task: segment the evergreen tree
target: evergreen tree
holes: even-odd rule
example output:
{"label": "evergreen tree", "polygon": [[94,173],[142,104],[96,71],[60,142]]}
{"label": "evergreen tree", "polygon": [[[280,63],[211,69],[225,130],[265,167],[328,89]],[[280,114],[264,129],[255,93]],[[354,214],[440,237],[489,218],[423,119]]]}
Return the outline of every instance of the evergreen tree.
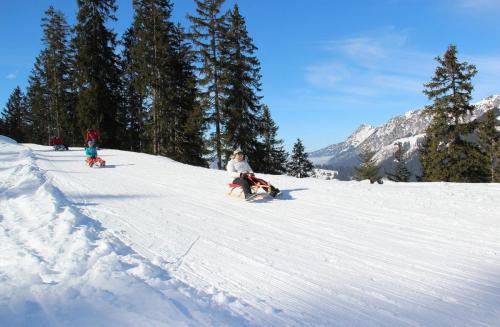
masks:
{"label": "evergreen tree", "polygon": [[366,147],[359,153],[360,165],[357,167],[355,167],[355,172],[354,179],[358,181],[363,181],[361,180],[369,179],[372,184],[376,181],[380,181],[379,171],[379,167],[376,162],[374,158],[375,152],[369,151]]}
{"label": "evergreen tree", "polygon": [[145,96],[137,90],[139,74],[134,65],[131,52],[133,47],[137,45],[137,38],[135,37],[133,28],[130,28],[124,33],[122,42],[123,48],[121,59],[122,83],[122,91],[123,107],[125,118],[124,142],[123,147],[132,151],[146,152],[147,143],[147,137],[144,125],[145,119],[145,113],[143,104]]}
{"label": "evergreen tree", "polygon": [[80,129],[83,135],[87,128],[93,128],[100,131],[103,142],[108,147],[118,147],[119,124],[116,118],[119,112],[121,103],[120,94],[120,81],[119,60],[114,51],[116,44],[116,34],[106,27],[105,23],[110,20],[116,20],[114,13],[117,9],[114,0],[77,0],[78,6],[77,23],[74,28],[75,36],[72,41],[72,46],[75,52],[73,81],[78,95],[76,108]]}
{"label": "evergreen tree", "polygon": [[168,103],[170,94],[166,94],[172,91],[172,78],[169,65],[172,59],[172,55],[170,47],[170,42],[173,26],[171,20],[172,4],[167,0],[133,0],[134,9],[133,34],[136,41],[132,43],[130,52],[133,68],[137,74],[134,87],[142,99],[144,109],[149,115],[145,121],[149,130],[153,154],[159,154],[164,151],[169,138],[171,108]]}
{"label": "evergreen tree", "polygon": [[390,180],[398,182],[409,182],[411,174],[410,173],[406,166],[405,151],[401,142],[396,142],[396,148],[394,154],[394,173],[388,173],[387,175]]}
{"label": "evergreen tree", "polygon": [[224,126],[223,137],[223,151],[227,159],[234,148],[239,147],[248,155],[251,166],[258,171],[262,171],[261,163],[262,149],[258,139],[260,123],[262,116],[262,107],[260,103],[261,97],[256,94],[261,91],[260,72],[260,64],[254,53],[257,49],[247,31],[245,21],[239,12],[239,8],[236,4],[233,10],[228,12],[227,21],[229,26],[224,36],[221,55],[223,66],[223,72],[221,76],[223,94],[222,109]]}
{"label": "evergreen tree", "polygon": [[197,7],[197,16],[189,16],[192,25],[190,36],[196,48],[197,59],[200,64],[199,71],[201,75],[199,83],[202,88],[200,103],[208,106],[207,114],[207,119],[214,127],[214,131],[210,139],[210,143],[214,150],[218,169],[222,169],[223,141],[222,137],[223,127],[221,107],[222,91],[221,78],[223,71],[221,56],[222,44],[227,27],[226,24],[226,16],[220,13],[220,8],[225,0],[195,0]]}
{"label": "evergreen tree", "polygon": [[436,60],[439,64],[430,83],[426,84],[424,92],[434,103],[426,108],[426,112],[432,114],[433,120],[426,132],[426,139],[421,157],[423,169],[423,180],[428,181],[473,182],[482,182],[487,178],[486,159],[477,146],[468,140],[468,136],[474,131],[474,123],[465,121],[468,114],[472,114],[474,107],[470,103],[473,87],[471,80],[477,71],[474,65],[464,62],[460,63],[457,59],[457,51],[455,45],[450,45],[442,58],[437,56]]}
{"label": "evergreen tree", "polygon": [[43,34],[44,32],[43,40],[45,47],[40,56],[42,60],[41,74],[45,75],[45,82],[44,86],[46,95],[46,101],[45,105],[47,117],[46,121],[48,130],[48,138],[55,136],[73,139],[73,134],[76,128],[75,123],[76,116],[70,100],[69,60],[68,39],[69,27],[62,12],[55,10],[51,5],[42,20]]}
{"label": "evergreen tree", "polygon": [[288,155],[283,148],[283,141],[277,139],[277,133],[278,129],[271,117],[270,111],[268,106],[264,105],[263,108],[263,115],[260,128],[260,132],[262,135],[263,141],[262,158],[260,161],[260,168],[259,172],[270,174],[281,174],[286,173],[286,163]]}
{"label": "evergreen tree", "polygon": [[202,109],[198,102],[198,91],[196,86],[197,82],[193,67],[194,58],[192,49],[186,42],[185,34],[179,24],[172,29],[170,41],[171,57],[169,70],[171,75],[169,93],[169,106],[172,110],[170,117],[170,129],[168,134],[169,138],[166,148],[167,154],[174,159],[184,163],[202,166],[206,166],[206,162],[203,158],[204,150],[204,143],[203,136],[205,124]]}
{"label": "evergreen tree", "polygon": [[478,142],[484,154],[486,155],[489,174],[488,180],[491,182],[500,182],[500,123],[498,119],[498,114],[496,109],[491,109],[485,113],[483,120],[479,125],[477,133],[478,135]]}
{"label": "evergreen tree", "polygon": [[28,115],[25,97],[18,85],[12,92],[2,113],[2,123],[5,135],[15,140],[20,143],[28,141],[28,130],[29,126]]}
{"label": "evergreen tree", "polygon": [[43,51],[37,57],[29,79],[29,85],[27,89],[27,104],[33,124],[31,130],[31,137],[33,142],[41,144],[50,144],[50,137],[52,129],[49,122],[50,116],[47,111],[48,105],[48,99],[46,77],[43,63],[45,52]]}
{"label": "evergreen tree", "polygon": [[294,145],[292,152],[292,156],[287,164],[287,174],[299,178],[303,178],[311,176],[313,170],[313,166],[312,162],[308,160],[308,155],[305,151],[304,145],[303,145],[301,140],[297,138],[297,142]]}

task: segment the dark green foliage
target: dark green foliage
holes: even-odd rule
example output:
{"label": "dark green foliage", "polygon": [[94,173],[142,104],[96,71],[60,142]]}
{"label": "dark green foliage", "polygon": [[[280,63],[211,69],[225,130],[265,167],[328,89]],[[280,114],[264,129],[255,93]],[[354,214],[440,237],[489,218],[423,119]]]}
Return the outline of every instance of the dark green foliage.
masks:
{"label": "dark green foliage", "polygon": [[475,66],[465,62],[459,63],[456,56],[457,52],[455,45],[450,45],[443,58],[437,57],[438,66],[430,83],[426,84],[424,92],[434,103],[426,108],[426,112],[432,115],[433,120],[426,132],[426,139],[421,150],[421,159],[423,170],[423,181],[473,182],[482,182],[487,180],[486,159],[481,152],[478,146],[468,140],[470,135],[474,131],[475,123],[466,121],[466,117],[474,111],[474,106],[470,105],[472,86],[471,79],[477,72]]}
{"label": "dark green foliage", "polygon": [[214,150],[218,169],[222,169],[223,141],[222,137],[223,129],[221,106],[222,92],[221,77],[223,73],[221,54],[224,35],[227,28],[225,23],[226,17],[220,13],[220,8],[225,0],[195,0],[197,7],[197,16],[189,16],[192,25],[191,30],[190,37],[195,47],[198,62],[200,63],[199,70],[200,76],[199,83],[202,89],[200,102],[206,110],[208,122],[213,125],[214,130],[208,143]]}
{"label": "dark green foliage", "polygon": [[172,4],[166,0],[134,0],[135,12],[133,26],[126,34],[124,40],[124,73],[123,77],[126,101],[128,140],[137,137],[137,144],[133,147],[138,147],[143,151],[164,155],[181,162],[204,166],[205,162],[202,158],[204,151],[203,133],[204,129],[204,117],[197,99],[198,93],[193,63],[194,57],[191,48],[187,43],[183,30],[171,22]]}
{"label": "dark green foliage", "polygon": [[50,144],[50,136],[51,126],[49,122],[50,115],[47,113],[48,105],[48,97],[46,85],[46,76],[43,61],[43,51],[36,59],[29,80],[29,85],[27,91],[27,105],[30,111],[30,116],[33,122],[32,128],[30,129],[32,141],[41,144]]}
{"label": "dark green foliage", "polygon": [[500,182],[500,123],[498,119],[498,113],[496,109],[492,109],[484,114],[483,119],[479,124],[477,130],[478,142],[482,152],[486,155],[488,171],[489,171],[488,178],[489,182]]}
{"label": "dark green foliage", "polygon": [[394,169],[393,173],[388,173],[387,175],[390,180],[398,182],[409,182],[411,175],[409,171],[406,166],[406,162],[404,154],[405,154],[405,150],[401,142],[395,143],[396,147],[394,154]]}
{"label": "dark green foliage", "polygon": [[137,90],[139,74],[133,64],[131,50],[137,43],[137,39],[132,28],[129,28],[124,34],[122,42],[123,44],[123,50],[121,58],[121,64],[123,93],[122,97],[123,101],[124,123],[123,148],[133,151],[145,152],[146,148],[147,138],[144,124],[146,112],[144,112],[143,103],[144,96]]}
{"label": "dark green foliage", "polygon": [[74,136],[76,115],[71,104],[69,92],[70,91],[69,70],[69,60],[68,39],[69,27],[62,12],[56,11],[52,6],[45,12],[46,16],[42,19],[43,23],[44,35],[43,39],[45,46],[42,56],[43,56],[44,73],[46,77],[45,83],[45,87],[47,95],[46,102],[48,117],[48,123],[49,137],[54,136],[63,137],[67,139]]}
{"label": "dark green foliage", "polygon": [[313,169],[313,165],[311,161],[309,161],[307,153],[305,151],[304,145],[300,139],[297,139],[297,141],[294,145],[292,152],[292,155],[290,159],[287,164],[287,174],[299,178],[303,178],[311,176]]}
{"label": "dark green foliage", "polygon": [[171,56],[169,67],[171,77],[170,82],[168,102],[168,107],[172,109],[168,117],[165,118],[169,120],[169,128],[167,133],[168,139],[164,143],[165,154],[170,157],[181,162],[201,166],[206,166],[206,162],[202,157],[204,153],[204,144],[203,140],[204,124],[204,120],[203,113],[197,99],[198,91],[196,87],[197,82],[195,77],[193,63],[194,59],[191,47],[186,43],[183,31],[180,26],[174,26],[172,30],[170,42]]}
{"label": "dark green foliage", "polygon": [[363,181],[361,180],[369,179],[372,184],[380,179],[379,173],[379,167],[376,162],[374,158],[375,152],[370,151],[367,149],[362,149],[361,153],[359,153],[359,157],[361,162],[359,166],[355,168],[355,172],[354,179],[358,181]]}
{"label": "dark green foliage", "polygon": [[20,143],[28,141],[29,117],[26,103],[26,99],[19,87],[16,87],[11,94],[3,111],[1,116],[3,134],[15,140]]}
{"label": "dark green foliage", "polygon": [[251,165],[257,171],[263,171],[260,162],[262,147],[258,139],[262,114],[261,97],[256,94],[261,91],[260,74],[260,64],[255,55],[256,48],[247,32],[244,18],[240,14],[236,4],[234,9],[228,12],[227,21],[229,26],[226,32],[222,45],[223,73],[221,77],[221,84],[224,97],[222,101],[223,133],[223,145],[225,156],[229,157],[231,151],[238,146],[248,155]]}
{"label": "dark green foliage", "polygon": [[261,150],[262,157],[259,161],[260,165],[259,170],[255,170],[263,173],[274,174],[282,174],[286,173],[286,163],[288,155],[282,145],[283,141],[277,139],[277,134],[278,128],[272,119],[268,106],[264,105],[263,108],[263,116],[261,121],[260,132],[262,136],[262,152]]}
{"label": "dark green foliage", "polygon": [[78,96],[76,105],[78,120],[82,135],[87,128],[93,128],[100,131],[103,144],[108,147],[119,147],[120,126],[117,117],[122,102],[120,98],[120,73],[118,64],[119,60],[114,51],[116,44],[116,34],[106,27],[105,23],[110,20],[116,20],[114,13],[117,8],[114,0],[78,0],[77,24],[74,28],[75,36],[71,43],[75,53],[73,81]]}
{"label": "dark green foliage", "polygon": [[160,154],[164,148],[164,144],[168,137],[167,132],[169,128],[169,116],[173,109],[169,107],[168,100],[169,94],[167,94],[172,85],[172,79],[170,75],[169,64],[172,59],[172,55],[169,42],[172,36],[173,23],[170,21],[172,9],[172,4],[167,0],[134,0],[133,3],[135,12],[132,30],[134,41],[130,45],[130,56],[132,68],[135,73],[134,80],[134,88],[142,101],[143,110],[147,115],[144,120],[145,126],[148,132],[151,146],[148,150],[155,154]]}
{"label": "dark green foliage", "polygon": [[76,124],[74,104],[69,75],[70,69],[70,55],[68,44],[69,27],[62,12],[56,11],[53,7],[49,7],[42,21],[44,47],[36,59],[35,64],[30,76],[27,94],[28,100],[27,102],[31,112],[32,126],[31,132],[32,142],[47,144],[54,135],[64,138],[66,142],[73,143],[76,138]]}

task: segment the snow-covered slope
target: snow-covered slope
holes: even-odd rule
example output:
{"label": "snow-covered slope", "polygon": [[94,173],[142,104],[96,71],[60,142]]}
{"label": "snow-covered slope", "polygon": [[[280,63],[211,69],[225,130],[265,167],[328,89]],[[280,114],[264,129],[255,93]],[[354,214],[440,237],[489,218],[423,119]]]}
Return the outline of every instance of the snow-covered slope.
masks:
{"label": "snow-covered slope", "polygon": [[[392,118],[386,123],[378,127],[374,127],[364,124],[359,127],[346,141],[332,145],[317,151],[309,153],[309,159],[316,165],[324,165],[340,171],[342,177],[349,177],[353,167],[359,165],[358,154],[361,148],[366,148],[377,153],[375,157],[382,166],[383,170],[392,170],[391,164],[394,151],[394,143],[398,142],[402,142],[407,152],[409,163],[409,167],[416,174],[420,174],[420,164],[417,157],[417,152],[419,140],[425,136],[425,131],[431,121],[429,116],[423,114],[422,110],[415,110],[407,112],[403,115]],[[481,116],[489,110],[493,109],[500,110],[500,95],[496,95],[487,98],[475,104],[476,108],[473,116],[468,119],[474,119]],[[359,140],[359,142],[353,142],[353,140]]]}
{"label": "snow-covered slope", "polygon": [[497,326],[500,322],[500,206],[498,184],[386,183],[382,186],[355,182],[337,182],[264,175],[284,191],[281,199],[263,199],[250,204],[226,195],[228,178],[224,172],[183,165],[162,157],[114,150],[103,150],[99,153],[109,164],[108,168],[90,169],[83,164],[82,148],[60,153],[39,145],[20,145],[0,140],[0,321],[7,326],[287,326]]}

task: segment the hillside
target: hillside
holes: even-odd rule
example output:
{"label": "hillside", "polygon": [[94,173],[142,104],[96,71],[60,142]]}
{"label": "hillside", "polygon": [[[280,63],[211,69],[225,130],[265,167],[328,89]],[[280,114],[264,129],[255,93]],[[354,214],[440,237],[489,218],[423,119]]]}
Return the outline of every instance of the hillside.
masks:
{"label": "hillside", "polygon": [[[398,116],[391,118],[388,122],[377,127],[363,124],[343,142],[331,145],[319,150],[309,153],[309,159],[316,165],[326,166],[340,172],[340,178],[349,179],[353,172],[353,168],[359,164],[358,154],[361,148],[365,148],[376,153],[375,158],[381,166],[381,171],[392,171],[392,162],[394,150],[394,143],[402,141],[403,147],[407,150],[406,154],[408,162],[408,166],[414,175],[421,175],[421,166],[418,157],[418,146],[419,142],[425,135],[425,131],[431,121],[430,117],[424,114],[422,109],[409,111],[403,115]],[[473,116],[468,119],[475,119],[481,116],[489,110],[496,110],[500,113],[500,95],[494,95],[483,100],[475,104],[476,110]]]}
{"label": "hillside", "polygon": [[99,152],[107,160],[108,168],[92,169],[84,165],[81,147],[55,153],[49,147],[32,144],[22,145],[0,137],[0,318],[5,326],[110,326],[496,326],[500,321],[500,219],[500,184],[386,183],[382,186],[361,182],[338,182],[262,175],[284,191],[280,199],[263,199],[250,204],[226,195],[228,179],[225,172],[184,165],[162,157],[108,149]]}

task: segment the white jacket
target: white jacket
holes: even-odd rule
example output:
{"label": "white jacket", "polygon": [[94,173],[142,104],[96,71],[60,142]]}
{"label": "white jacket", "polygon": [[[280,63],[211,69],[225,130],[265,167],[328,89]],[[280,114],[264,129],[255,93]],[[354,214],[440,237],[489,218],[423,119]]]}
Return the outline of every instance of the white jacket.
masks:
{"label": "white jacket", "polygon": [[249,173],[253,173],[253,172],[250,166],[246,160],[238,161],[237,162],[234,158],[228,162],[226,169],[228,173],[233,179],[236,178],[240,177],[240,173],[244,172]]}

